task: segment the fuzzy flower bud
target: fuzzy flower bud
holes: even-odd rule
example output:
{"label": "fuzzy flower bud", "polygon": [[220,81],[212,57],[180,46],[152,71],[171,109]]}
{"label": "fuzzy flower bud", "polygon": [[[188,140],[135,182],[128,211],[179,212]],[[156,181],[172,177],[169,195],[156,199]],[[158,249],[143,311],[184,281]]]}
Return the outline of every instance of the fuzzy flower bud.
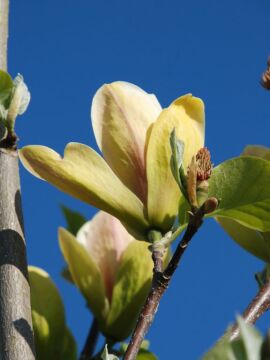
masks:
{"label": "fuzzy flower bud", "polygon": [[213,166],[211,162],[211,158],[209,150],[205,147],[200,149],[197,153],[195,157],[193,157],[191,162],[188,168],[187,181],[187,189],[189,201],[192,207],[199,207],[204,203],[208,196],[208,180],[211,175]]}

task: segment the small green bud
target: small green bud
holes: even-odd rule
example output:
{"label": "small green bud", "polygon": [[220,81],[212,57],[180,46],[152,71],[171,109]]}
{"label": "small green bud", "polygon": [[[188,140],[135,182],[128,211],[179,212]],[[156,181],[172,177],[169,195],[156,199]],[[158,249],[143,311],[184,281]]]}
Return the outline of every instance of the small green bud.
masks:
{"label": "small green bud", "polygon": [[30,93],[25,83],[24,82],[22,75],[18,74],[14,80],[13,82],[14,86],[13,92],[11,98],[10,104],[8,109],[6,123],[7,123],[7,127],[11,130],[15,129],[14,128],[15,121],[17,116],[23,114],[26,110],[29,104],[30,100]]}

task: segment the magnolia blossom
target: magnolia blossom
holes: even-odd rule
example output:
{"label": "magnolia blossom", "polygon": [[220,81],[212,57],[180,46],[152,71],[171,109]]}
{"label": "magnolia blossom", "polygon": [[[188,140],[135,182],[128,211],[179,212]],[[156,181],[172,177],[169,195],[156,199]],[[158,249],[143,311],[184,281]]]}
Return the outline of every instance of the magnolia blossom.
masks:
{"label": "magnolia blossom", "polygon": [[105,335],[121,341],[130,335],[140,309],[146,297],[150,287],[152,275],[152,262],[147,243],[135,241],[123,226],[119,220],[104,212],[100,212],[90,221],[86,222],[78,232],[76,237],[63,228],[59,228],[59,239],[61,249],[74,282],[86,299],[89,306],[99,322],[100,329]]}
{"label": "magnolia blossom", "polygon": [[33,174],[49,182],[61,190],[117,217],[137,239],[146,239],[148,231],[154,228],[164,233],[170,230],[176,216],[181,193],[172,175],[170,166],[171,150],[169,140],[171,132],[175,129],[177,137],[185,144],[184,159],[184,167],[188,166],[192,157],[204,145],[204,106],[203,101],[189,94],[176,99],[168,108],[162,109],[155,96],[147,93],[135,85],[124,82],[116,82],[103,85],[97,92],[93,100],[91,114],[93,128],[97,143],[103,154],[102,158],[97,152],[85,145],[77,143],[68,143],[63,158],[50,148],[42,146],[28,146],[20,150],[20,157],[25,167]]}

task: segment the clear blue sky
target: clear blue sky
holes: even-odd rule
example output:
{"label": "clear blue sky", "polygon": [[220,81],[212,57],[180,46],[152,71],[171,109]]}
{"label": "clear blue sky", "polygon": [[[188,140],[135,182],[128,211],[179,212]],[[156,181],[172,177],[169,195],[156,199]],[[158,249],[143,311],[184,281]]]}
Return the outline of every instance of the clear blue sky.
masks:
{"label": "clear blue sky", "polygon": [[[130,81],[157,95],[162,105],[166,106],[179,95],[189,92],[204,99],[206,106],[206,143],[210,150],[215,164],[239,154],[246,144],[259,144],[270,145],[270,93],[259,87],[259,79],[270,51],[269,38],[269,21],[270,5],[269,0],[182,1],[178,0],[73,0],[19,1],[11,0],[9,56],[9,70],[13,76],[18,72],[23,74],[32,94],[31,104],[26,114],[17,120],[17,132],[20,138],[20,146],[31,144],[47,145],[62,153],[66,143],[70,141],[82,142],[96,147],[89,119],[89,110],[92,97],[101,84],[117,80]],[[191,245],[169,289],[161,303],[154,325],[149,335],[153,349],[161,359],[197,359],[221,334],[237,313],[241,312],[257,290],[253,274],[262,268],[262,263],[235,245],[213,221],[208,221],[204,226]],[[83,213],[90,218],[96,210],[65,195],[21,169],[23,201],[29,262],[44,268],[52,275],[64,298],[68,322],[80,346],[84,343],[90,320],[84,301],[76,289],[65,283],[59,274],[64,263],[57,242],[57,227],[65,224],[58,206],[62,203]],[[258,323],[263,332],[270,324],[270,313]]]}

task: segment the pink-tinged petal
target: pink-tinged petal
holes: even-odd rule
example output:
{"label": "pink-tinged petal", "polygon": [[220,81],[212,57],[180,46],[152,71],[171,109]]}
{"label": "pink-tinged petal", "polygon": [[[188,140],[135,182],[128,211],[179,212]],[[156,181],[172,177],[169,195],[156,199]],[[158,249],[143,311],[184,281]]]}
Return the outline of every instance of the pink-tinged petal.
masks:
{"label": "pink-tinged petal", "polygon": [[135,85],[121,81],[103,85],[97,92],[94,97],[91,112],[92,122],[95,135],[98,145],[109,165],[126,186],[136,194],[141,200],[146,204],[147,188],[145,159],[147,136],[151,125],[159,115],[162,109],[155,96],[147,93]]}
{"label": "pink-tinged petal", "polygon": [[103,277],[107,298],[111,300],[113,288],[114,287],[116,275],[118,271],[121,256],[129,244],[134,240],[118,219],[104,212],[101,211],[96,214],[93,219],[84,224],[77,234],[77,240],[84,246],[91,257],[97,264]]}

